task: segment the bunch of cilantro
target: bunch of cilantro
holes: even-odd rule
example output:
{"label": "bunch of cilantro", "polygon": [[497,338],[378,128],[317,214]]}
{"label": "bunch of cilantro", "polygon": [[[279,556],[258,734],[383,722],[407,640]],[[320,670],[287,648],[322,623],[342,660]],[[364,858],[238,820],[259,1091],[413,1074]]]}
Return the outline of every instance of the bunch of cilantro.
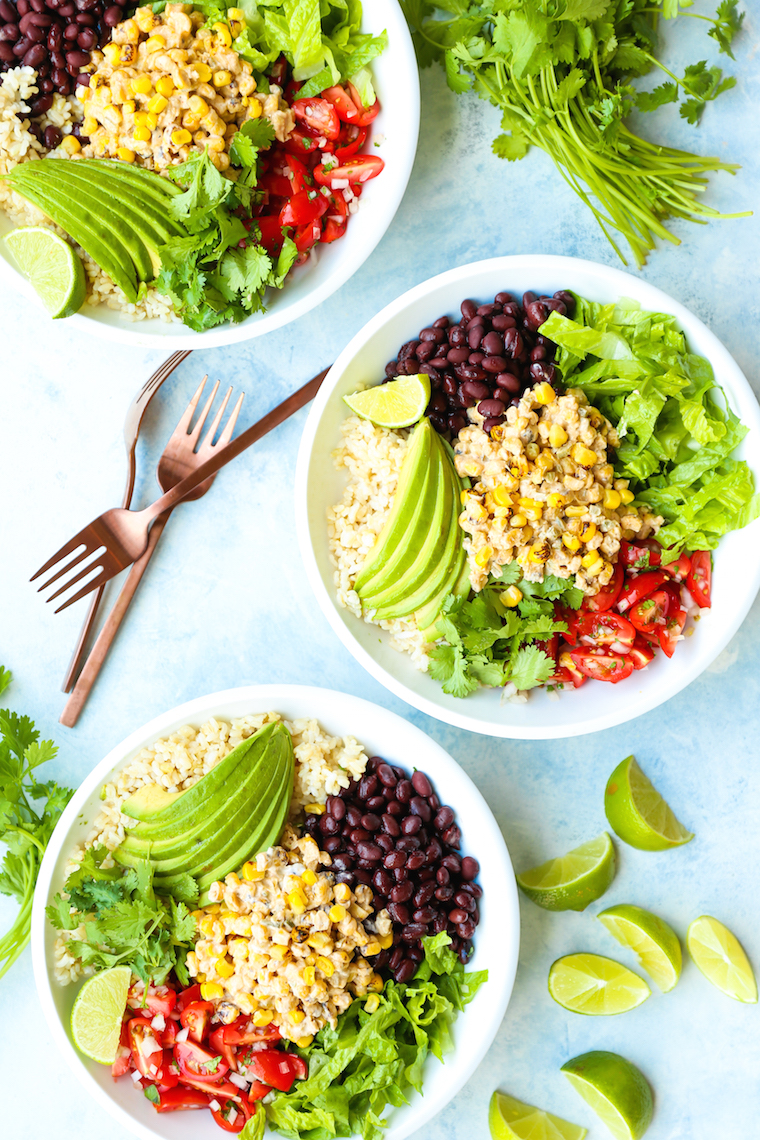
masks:
{"label": "bunch of cilantro", "polygon": [[369,1014],[362,999],[356,999],[339,1018],[335,1030],[326,1025],[306,1049],[298,1050],[308,1062],[309,1076],[287,1094],[278,1093],[268,1110],[269,1126],[294,1140],[330,1140],[334,1137],[361,1135],[364,1140],[381,1140],[385,1124],[382,1115],[387,1106],[397,1107],[407,1102],[410,1090],[422,1093],[424,1064],[430,1052],[441,1061],[453,1049],[452,1022],[487,980],[487,971],[467,972],[449,947],[450,937],[445,933],[421,939],[426,955],[410,983],[385,982],[377,1010]]}
{"label": "bunch of cilantro", "polygon": [[84,966],[99,970],[125,964],[146,984],[162,985],[173,970],[183,987],[190,983],[185,963],[187,953],[193,947],[196,924],[186,905],[197,900],[198,892],[195,880],[189,875],[179,877],[172,897],[157,896],[153,888],[153,869],[147,860],[125,871],[119,866],[104,867],[109,853],[105,847],[98,846],[86,849],[80,865],[67,877],[63,894],[57,894],[45,913],[56,930],[73,931],[83,924],[86,937],[67,939],[66,950]]}
{"label": "bunch of cilantro", "polygon": [[[52,741],[39,741],[39,732],[29,718],[5,709],[0,711],[0,836],[7,848],[0,871],[0,892],[18,900],[20,909],[9,931],[0,938],[0,978],[6,973],[20,955],[29,941],[33,894],[42,858],[54,828],[73,791],[52,781],[37,781],[36,769],[56,756],[58,750]],[[12,674],[0,665],[0,694],[11,684]]]}
{"label": "bunch of cilantro", "polygon": [[753,473],[746,462],[731,457],[748,431],[729,406],[716,382],[709,361],[690,352],[673,315],[642,310],[632,299],[604,306],[578,297],[574,321],[554,312],[540,330],[560,347],[556,359],[565,386],[581,389],[615,427],[622,441],[614,460],[617,475],[630,480],[638,502],[644,503],[667,520],[656,536],[673,558],[682,550],[714,549],[727,532],[744,527],[760,515],[760,495],[755,490]]}
{"label": "bunch of cilantro", "polygon": [[[515,561],[502,568],[499,578],[494,578],[470,600],[448,596],[435,627],[439,641],[430,652],[429,674],[442,684],[443,692],[462,699],[482,686],[499,688],[512,683],[519,691],[528,690],[546,682],[556,671],[556,662],[537,644],[567,630],[566,622],[555,619],[555,601],[575,610],[581,605],[584,594],[569,581],[548,574],[540,584],[522,580],[522,571]],[[507,586],[518,584],[523,596],[517,608],[507,608],[498,596]]]}
{"label": "bunch of cilantro", "polygon": [[[670,216],[699,221],[725,216],[699,202],[708,173],[723,170],[734,173],[738,166],[649,142],[636,135],[624,122],[632,111],[648,112],[681,98],[680,113],[689,123],[698,124],[706,103],[736,84],[704,60],[687,67],[682,77],[671,72],[656,57],[658,20],[685,14],[705,21],[719,50],[733,58],[731,44],[743,21],[735,0],[721,0],[715,19],[686,12],[691,0],[401,0],[414,40],[421,67],[438,61],[445,69],[448,86],[457,94],[472,90],[502,110],[502,132],[492,144],[495,154],[510,161],[521,159],[533,145],[549,154],[563,177],[590,210],[624,263],[625,258],[612,234],[618,233],[628,242],[637,265],[642,266],[657,237],[679,243],[663,223]],[[667,75],[667,81],[649,92],[637,89],[632,82],[656,68]]]}

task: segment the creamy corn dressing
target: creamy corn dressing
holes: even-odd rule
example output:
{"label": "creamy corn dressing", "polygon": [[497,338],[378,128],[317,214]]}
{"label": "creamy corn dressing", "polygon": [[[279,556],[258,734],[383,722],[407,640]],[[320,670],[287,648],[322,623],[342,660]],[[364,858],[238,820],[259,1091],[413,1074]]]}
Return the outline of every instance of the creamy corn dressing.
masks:
{"label": "creamy corn dressing", "polygon": [[332,873],[325,869],[332,861],[308,835],[299,839],[289,825],[279,845],[244,866],[241,878],[233,873],[210,888],[212,906],[196,913],[200,937],[187,959],[188,973],[202,982],[202,995],[217,1004],[217,1020],[230,1022],[241,1012],[251,1016],[254,1026],[276,1025],[283,1037],[305,1045],[325,1024],[336,1026],[338,1015],[350,1005],[354,996],[382,990],[382,979],[373,971],[370,959],[392,944],[392,925],[387,910],[373,916],[372,893],[368,886],[358,885],[353,892],[346,884],[336,884]]}
{"label": "creamy corn dressing", "polygon": [[461,430],[454,445],[457,472],[472,481],[472,489],[462,493],[463,510],[458,521],[465,532],[471,585],[478,592],[504,566],[517,560],[527,581],[540,582],[546,573],[570,580],[587,595],[597,594],[611,579],[622,539],[644,538],[655,533],[664,519],[632,504],[634,497],[625,479],[616,479],[607,449],[620,446],[617,431],[588,401],[583,392],[573,388],[560,397],[546,382],[526,391],[517,406],[509,407],[505,421],[487,433],[476,423]]}

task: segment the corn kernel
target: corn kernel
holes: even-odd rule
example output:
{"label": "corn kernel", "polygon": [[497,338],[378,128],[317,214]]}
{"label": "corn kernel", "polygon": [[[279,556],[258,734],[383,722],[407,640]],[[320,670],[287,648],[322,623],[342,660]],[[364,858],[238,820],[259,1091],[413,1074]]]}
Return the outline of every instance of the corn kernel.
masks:
{"label": "corn kernel", "polygon": [[620,506],[622,501],[620,493],[613,489],[608,489],[604,495],[604,508],[610,510],[615,510]]}
{"label": "corn kernel", "polygon": [[549,431],[549,442],[552,447],[558,448],[564,445],[567,441],[568,437],[566,431],[558,424],[551,424]]}
{"label": "corn kernel", "polygon": [[133,131],[133,136],[136,141],[141,142],[149,142],[152,136],[152,132],[145,126],[138,126]]}
{"label": "corn kernel", "polygon": [[317,881],[316,873],[310,869],[306,869],[301,876],[302,882],[308,886],[313,886]]}
{"label": "corn kernel", "polygon": [[211,69],[207,64],[199,62],[194,64],[193,66],[199,82],[206,83],[211,79],[212,74]]}
{"label": "corn kernel", "polygon": [[371,993],[366,999],[364,1007],[369,1014],[374,1013],[379,1008],[380,1000],[378,993]]}
{"label": "corn kernel", "polygon": [[203,982],[201,985],[201,994],[203,999],[207,1001],[223,997],[224,991],[223,987],[217,983]]}
{"label": "corn kernel", "polygon": [[159,94],[168,98],[168,97],[172,95],[175,89],[175,85],[172,77],[168,75],[164,75],[159,78],[156,83],[156,90]]}
{"label": "corn kernel", "polygon": [[225,47],[231,47],[232,41],[230,30],[227,24],[220,22],[216,22],[212,27],[212,29],[222,41]]}
{"label": "corn kernel", "polygon": [[332,962],[324,956],[319,956],[316,961],[316,965],[325,976],[329,978],[334,974],[335,968]]}
{"label": "corn kernel", "polygon": [[180,147],[189,143],[192,141],[192,136],[190,132],[183,128],[172,131],[171,138],[172,142],[175,146]]}
{"label": "corn kernel", "polygon": [[533,393],[534,398],[539,405],[549,405],[555,400],[556,394],[551,385],[546,382],[542,382],[535,386]]}
{"label": "corn kernel", "polygon": [[526,526],[527,522],[527,517],[522,513],[517,513],[512,516],[511,521],[512,527],[517,528],[521,528]]}
{"label": "corn kernel", "polygon": [[140,29],[134,18],[130,18],[121,23],[120,30],[129,44],[138,43]]}
{"label": "corn kernel", "polygon": [[331,938],[323,932],[316,932],[311,934],[307,940],[309,945],[318,950],[327,948],[331,943]]}
{"label": "corn kernel", "polygon": [[68,135],[63,138],[59,148],[61,149],[70,156],[81,151],[81,145],[78,139],[72,135]]}
{"label": "corn kernel", "polygon": [[140,30],[145,33],[149,32],[160,23],[159,18],[149,8],[145,7],[137,10],[134,18],[137,25]]}
{"label": "corn kernel", "polygon": [[306,966],[303,971],[302,976],[304,984],[311,987],[315,981],[315,968],[312,966]]}
{"label": "corn kernel", "polygon": [[294,913],[301,914],[306,910],[307,902],[306,898],[301,890],[295,890],[287,896],[289,906]]}
{"label": "corn kernel", "polygon": [[215,920],[212,916],[202,918],[199,924],[199,931],[204,937],[209,938],[213,936]]}
{"label": "corn kernel", "polygon": [[232,77],[230,72],[226,70],[219,70],[213,74],[213,83],[214,87],[219,88],[226,86],[231,82]]}
{"label": "corn kernel", "polygon": [[379,937],[378,940],[382,949],[388,949],[392,946],[393,942],[393,936],[391,932],[387,934]]}
{"label": "corn kernel", "polygon": [[268,1025],[272,1022],[274,1015],[271,1011],[265,1010],[257,1010],[253,1015],[252,1019],[255,1026],[260,1027]]}
{"label": "corn kernel", "polygon": [[99,125],[98,121],[94,117],[86,116],[83,121],[81,129],[83,134],[87,137],[90,137],[98,129]]}
{"label": "corn kernel", "polygon": [[570,518],[580,518],[587,513],[587,507],[578,505],[579,506],[568,506],[565,511],[565,515]]}
{"label": "corn kernel", "polygon": [[262,113],[262,104],[258,99],[252,98],[249,99],[247,104],[248,108],[248,118],[255,119],[261,117]]}
{"label": "corn kernel", "polygon": [[548,495],[548,505],[553,509],[557,510],[564,506],[566,502],[565,496],[560,493],[552,493]]}
{"label": "corn kernel", "polygon": [[146,50],[149,54],[163,49],[166,45],[166,42],[163,36],[159,35],[152,35],[146,42]]}
{"label": "corn kernel", "polygon": [[215,963],[215,969],[218,976],[225,978],[231,977],[235,971],[234,965],[228,962],[225,956],[220,956]]}
{"label": "corn kernel", "polygon": [[559,658],[559,664],[562,668],[574,670],[576,667],[572,657],[569,652],[563,652]]}
{"label": "corn kernel", "polygon": [[597,526],[593,523],[589,523],[581,535],[582,542],[587,543],[597,535]]}
{"label": "corn kernel", "polygon": [[240,993],[235,997],[235,1002],[244,1014],[250,1015],[254,1012],[255,1004],[250,995],[246,993]]}
{"label": "corn kernel", "polygon": [[246,862],[243,867],[242,872],[244,880],[249,881],[260,881],[264,876],[264,872],[257,870],[254,864],[250,862]]}
{"label": "corn kernel", "polygon": [[500,484],[493,490],[493,498],[497,505],[504,507],[511,506],[511,499],[507,488]]}
{"label": "corn kernel", "polygon": [[376,993],[382,992],[383,986],[383,979],[377,974],[373,974],[367,986],[368,990],[374,991]]}
{"label": "corn kernel", "polygon": [[479,567],[484,568],[488,565],[493,553],[492,547],[486,544],[478,550],[474,557],[474,561]]}
{"label": "corn kernel", "polygon": [[499,599],[503,605],[509,608],[515,608],[523,598],[523,595],[517,586],[513,585],[499,594]]}
{"label": "corn kernel", "polygon": [[78,86],[76,89],[76,97],[83,103],[92,97],[92,92],[89,86]]}
{"label": "corn kernel", "polygon": [[577,551],[580,548],[581,542],[576,536],[566,533],[562,537],[562,541],[566,548],[573,552]]}
{"label": "corn kernel", "polygon": [[131,100],[127,100],[122,103],[121,108],[122,114],[134,114],[135,110],[135,102]]}
{"label": "corn kernel", "polygon": [[303,1011],[299,1009],[295,1009],[289,1013],[290,1019],[293,1023],[298,1024],[305,1020],[305,1015]]}
{"label": "corn kernel", "polygon": [[603,570],[606,564],[600,556],[597,561],[593,563],[590,567],[586,568],[586,575],[589,577],[597,577]]}
{"label": "corn kernel", "polygon": [[337,902],[342,903],[350,901],[351,895],[351,891],[347,884],[342,883],[335,885],[334,892],[334,897]]}
{"label": "corn kernel", "polygon": [[314,1039],[314,1035],[307,1035],[300,1038],[296,1039],[296,1043],[298,1047],[302,1048],[306,1048],[311,1045]]}
{"label": "corn kernel", "polygon": [[310,814],[319,815],[323,814],[325,811],[325,804],[317,803],[306,804],[304,809],[306,813]]}
{"label": "corn kernel", "polygon": [[248,957],[249,948],[246,940],[242,938],[235,938],[228,943],[228,948],[231,955],[236,958],[245,959]]}
{"label": "corn kernel", "polygon": [[143,74],[136,77],[131,80],[131,88],[133,93],[145,95],[150,93],[152,88],[151,80],[148,76]]}
{"label": "corn kernel", "polygon": [[168,100],[163,96],[159,94],[155,94],[150,100],[147,105],[149,111],[155,114],[161,114],[168,104]]}
{"label": "corn kernel", "polygon": [[152,130],[156,129],[158,123],[158,119],[155,114],[149,113],[146,117],[145,125],[149,127]]}
{"label": "corn kernel", "polygon": [[129,148],[121,146],[117,148],[116,154],[122,162],[131,163],[135,161],[135,152]]}
{"label": "corn kernel", "polygon": [[475,521],[482,521],[487,517],[488,512],[475,496],[471,494],[467,506],[467,511],[470,517]]}
{"label": "corn kernel", "polygon": [[597,463],[598,458],[595,452],[579,443],[574,445],[572,452],[572,458],[578,465],[587,468],[591,468]]}
{"label": "corn kernel", "polygon": [[550,451],[544,449],[539,455],[536,460],[536,467],[540,470],[544,472],[548,471],[554,466],[555,460]]}
{"label": "corn kernel", "polygon": [[338,904],[331,907],[329,914],[331,922],[337,923],[341,921],[346,917],[347,913],[346,909]]}
{"label": "corn kernel", "polygon": [[630,490],[624,489],[619,492],[623,504],[628,505],[634,500],[635,496]]}
{"label": "corn kernel", "polygon": [[374,956],[380,953],[381,949],[382,949],[378,940],[373,940],[364,945],[364,952],[365,956]]}
{"label": "corn kernel", "polygon": [[288,955],[288,947],[283,945],[275,945],[270,948],[269,953],[271,957],[281,961]]}
{"label": "corn kernel", "polygon": [[530,553],[530,560],[537,563],[545,563],[549,559],[551,551],[549,543],[545,540],[533,544]]}
{"label": "corn kernel", "polygon": [[113,43],[108,43],[103,48],[103,53],[109,63],[113,66],[117,66],[120,60],[120,54],[121,48],[119,44]]}
{"label": "corn kernel", "polygon": [[227,15],[229,19],[240,22],[244,22],[246,18],[245,13],[241,8],[229,8],[227,11]]}
{"label": "corn kernel", "polygon": [[596,562],[602,562],[603,560],[596,550],[587,554],[582,558],[581,563],[584,569],[588,569],[594,566]]}

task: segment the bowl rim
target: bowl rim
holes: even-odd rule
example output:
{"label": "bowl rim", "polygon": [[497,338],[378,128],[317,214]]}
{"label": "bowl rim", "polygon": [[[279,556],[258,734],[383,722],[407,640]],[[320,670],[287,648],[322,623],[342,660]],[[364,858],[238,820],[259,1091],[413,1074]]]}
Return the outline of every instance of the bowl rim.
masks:
{"label": "bowl rim", "polygon": [[[441,745],[403,717],[369,701],[338,690],[284,683],[243,686],[197,697],[151,719],[110,750],[81,783],[59,819],[42,860],[33,901],[31,924],[31,947],[35,987],[54,1042],[87,1092],[123,1126],[144,1140],[164,1140],[159,1134],[135,1119],[99,1085],[69,1037],[52,997],[56,984],[46,952],[46,908],[57,863],[85,804],[114,768],[125,762],[135,751],[184,723],[212,716],[232,716],[218,711],[231,703],[250,702],[254,710],[277,709],[279,702],[297,706],[304,699],[326,705],[326,717],[361,724],[364,718],[373,717],[392,723],[409,741],[409,752],[415,755],[414,742],[426,750],[426,764],[434,757],[435,765],[469,791],[480,834],[489,836],[489,861],[498,860],[498,871],[504,880],[502,896],[492,904],[498,908],[506,937],[500,948],[500,972],[492,971],[488,983],[488,1003],[479,1011],[479,1044],[455,1065],[453,1052],[446,1061],[447,1081],[443,1097],[416,1097],[412,1102],[419,1110],[408,1124],[389,1125],[384,1140],[404,1140],[443,1109],[469,1079],[486,1054],[503,1020],[513,989],[520,948],[520,911],[515,877],[505,839],[490,808],[474,781]],[[472,1009],[459,1015],[462,1019],[475,1013]]]}
{"label": "bowl rim", "polygon": [[[728,388],[749,397],[753,414],[741,416],[756,444],[760,439],[760,408],[752,388],[735,360],[717,337],[695,314],[656,286],[618,268],[580,258],[549,254],[523,254],[495,257],[454,267],[418,284],[389,303],[356,333],[336,360],[316,396],[305,425],[297,459],[294,490],[297,537],[307,576],[324,616],[349,653],[385,688],[418,710],[455,727],[498,738],[517,739],[562,739],[615,727],[653,710],[689,685],[716,659],[743,623],[760,588],[760,559],[756,559],[745,575],[747,590],[733,617],[714,639],[709,660],[694,662],[669,671],[667,683],[661,685],[656,693],[630,700],[628,708],[601,712],[580,723],[556,725],[526,725],[492,724],[464,711],[442,707],[435,701],[414,691],[377,661],[353,635],[333,594],[324,584],[312,540],[308,507],[309,468],[316,448],[321,419],[347,367],[361,353],[368,341],[392,319],[403,316],[406,309],[441,288],[461,283],[464,297],[479,276],[498,270],[509,283],[509,276],[529,272],[572,282],[572,272],[591,274],[618,290],[618,297],[649,298],[642,306],[673,314],[684,329],[696,326],[709,347],[708,355],[721,384],[728,375]],[[760,519],[744,530],[760,531]]]}
{"label": "bowl rim", "polygon": [[[169,326],[154,317],[155,331],[144,332],[145,320],[130,322],[125,319],[113,324],[99,319],[86,306],[66,321],[74,331],[87,333],[100,339],[141,348],[189,348],[202,349],[240,343],[254,339],[294,322],[318,306],[351,279],[371,255],[390,227],[406,191],[415,159],[420,127],[420,94],[419,71],[410,31],[397,0],[364,0],[364,10],[381,8],[379,23],[384,23],[388,32],[387,60],[393,59],[393,72],[404,76],[409,88],[404,116],[398,118],[399,138],[403,130],[403,148],[400,155],[397,180],[376,196],[380,221],[350,259],[348,270],[337,268],[320,284],[299,300],[281,310],[269,310],[263,314],[253,314],[238,324],[228,324],[198,333],[176,322]],[[34,288],[10,260],[0,255],[0,280],[36,306],[40,318],[48,317]],[[177,331],[162,331],[170,327]]]}

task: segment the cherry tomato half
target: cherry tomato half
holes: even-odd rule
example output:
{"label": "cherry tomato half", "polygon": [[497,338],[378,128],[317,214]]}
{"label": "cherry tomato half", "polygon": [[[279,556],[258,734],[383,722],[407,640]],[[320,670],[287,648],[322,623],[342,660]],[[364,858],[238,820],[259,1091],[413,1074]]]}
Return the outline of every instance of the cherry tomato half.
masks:
{"label": "cherry tomato half", "polygon": [[179,1065],[182,1076],[212,1082],[220,1080],[230,1067],[221,1055],[213,1053],[194,1041],[188,1040],[184,1042],[178,1042],[173,1046],[174,1055]]}
{"label": "cherry tomato half", "polygon": [[213,1003],[205,1001],[195,1001],[186,1006],[182,1011],[180,1019],[182,1026],[188,1028],[190,1037],[197,1043],[201,1043],[206,1035],[211,1016],[214,1010]]}
{"label": "cherry tomato half", "polygon": [[315,136],[296,125],[288,138],[282,146],[289,153],[301,159],[306,158],[319,151],[332,149],[330,143],[325,147],[318,146]]}
{"label": "cherry tomato half", "polygon": [[587,676],[593,679],[613,683],[618,683],[631,675],[634,667],[630,655],[620,656],[613,653],[602,653],[596,650],[578,648],[570,650],[570,655],[577,668]]}
{"label": "cherry tomato half", "polygon": [[146,990],[141,984],[132,986],[128,994],[127,1005],[131,1008],[137,1010],[147,1009],[153,1016],[160,1014],[167,1017],[175,1007],[177,1000],[177,994],[168,986],[162,986],[158,987],[150,986]]}
{"label": "cherry tomato half", "polygon": [[237,1065],[234,1048],[226,1038],[226,1033],[229,1027],[227,1026],[220,1026],[211,1032],[209,1039],[209,1045],[212,1050],[222,1055],[230,1070],[235,1070]]}
{"label": "cherry tomato half", "polygon": [[691,555],[691,568],[687,578],[687,587],[694,601],[702,608],[711,608],[711,581],[712,567],[710,551],[694,551]]}
{"label": "cherry tomato half", "polygon": [[349,82],[348,85],[348,91],[358,111],[358,117],[356,121],[359,126],[366,127],[376,118],[381,108],[378,98],[369,107],[365,107],[360,94],[355,86]]}
{"label": "cherry tomato half", "polygon": [[111,1067],[112,1076],[115,1080],[132,1069],[131,1053],[128,1034],[128,1022],[123,1022],[120,1035],[120,1042],[117,1051],[116,1058]]}
{"label": "cherry tomato half", "polygon": [[616,613],[602,611],[602,612],[584,614],[576,626],[581,643],[588,646],[609,648],[612,652],[624,655],[629,652],[635,641],[636,632],[630,621]]}
{"label": "cherry tomato half", "polygon": [[555,633],[548,639],[535,641],[536,647],[542,651],[556,664],[557,662],[559,647],[559,633]]}
{"label": "cherry tomato half", "polygon": [[657,634],[660,628],[664,627],[669,611],[673,608],[671,599],[672,595],[664,589],[659,589],[635,604],[629,611],[630,622],[641,633],[646,635]]}
{"label": "cherry tomato half", "polygon": [[355,102],[343,87],[338,85],[324,90],[321,94],[322,99],[327,101],[334,107],[338,117],[342,122],[358,124],[360,112]]}
{"label": "cherry tomato half", "polygon": [[299,227],[308,225],[322,217],[328,210],[328,201],[323,194],[314,189],[304,189],[295,194],[288,200],[280,213],[279,220],[281,226]]}
{"label": "cherry tomato half", "polygon": [[561,634],[565,641],[571,646],[577,645],[578,639],[577,628],[577,624],[583,614],[556,601],[555,606],[555,616],[556,620],[564,622],[567,626],[567,631]]}
{"label": "cherry tomato half", "polygon": [[367,138],[367,129],[351,124],[344,124],[341,130],[339,138],[335,144],[333,152],[339,163],[361,150]]}
{"label": "cherry tomato half", "polygon": [[672,578],[679,582],[686,580],[691,570],[691,561],[688,555],[683,551],[677,559],[669,563],[663,564],[662,569],[666,571]]}
{"label": "cherry tomato half", "polygon": [[626,568],[641,571],[645,571],[661,565],[661,546],[654,539],[630,542],[625,540],[621,541],[620,558]]}
{"label": "cherry tomato half", "polygon": [[264,1043],[278,1041],[281,1037],[278,1027],[273,1023],[264,1027],[253,1026],[249,1018],[242,1014],[234,1023],[225,1027],[225,1041],[232,1046],[259,1045]]}
{"label": "cherry tomato half", "polygon": [[196,984],[181,992],[178,996],[177,1004],[181,1010],[191,1003],[201,1000],[201,989],[200,984]]}
{"label": "cherry tomato half", "polygon": [[630,657],[633,663],[634,670],[640,670],[645,668],[655,657],[655,649],[638,633],[634,644],[630,651]]}
{"label": "cherry tomato half", "polygon": [[292,104],[292,110],[296,119],[305,125],[319,136],[328,139],[337,139],[340,133],[340,120],[336,109],[332,102],[324,98],[306,98],[295,100]]}
{"label": "cherry tomato half", "polygon": [[269,1050],[255,1053],[249,1068],[257,1079],[274,1088],[284,1092],[290,1091],[296,1077],[296,1073],[289,1057],[281,1051]]}
{"label": "cherry tomato half", "polygon": [[624,574],[624,568],[621,562],[617,562],[614,567],[613,574],[608,584],[595,595],[585,597],[582,606],[583,610],[589,612],[602,612],[610,609],[617,600],[623,586]]}
{"label": "cherry tomato half", "polygon": [[220,1104],[218,1109],[211,1107],[213,1117],[218,1126],[227,1133],[241,1133],[251,1114],[250,1108],[246,1098],[243,1094],[240,1098],[223,1100],[216,1096],[214,1103]]}
{"label": "cherry tomato half", "polygon": [[182,1085],[163,1091],[159,1089],[159,1104],[155,1105],[157,1112],[164,1113],[180,1110],[199,1109],[208,1107],[210,1097],[199,1091]]}
{"label": "cherry tomato half", "polygon": [[281,249],[284,241],[281,224],[278,216],[263,215],[255,219],[261,235],[261,243],[270,255],[278,255]]}
{"label": "cherry tomato half", "polygon": [[673,656],[684,627],[687,615],[685,610],[678,608],[671,608],[667,615],[664,627],[658,628],[658,637],[660,645],[664,652],[669,658]]}
{"label": "cherry tomato half", "polygon": [[334,182],[363,183],[377,176],[384,168],[384,161],[376,155],[358,155],[347,162],[327,170],[323,165],[316,166],[313,173],[317,183],[332,188]]}
{"label": "cherry tomato half", "polygon": [[330,243],[343,236],[347,228],[348,214],[348,207],[341,191],[331,193],[328,203],[329,203],[327,215],[324,221],[321,238],[322,243]]}
{"label": "cherry tomato half", "polygon": [[150,1021],[145,1018],[135,1017],[128,1022],[128,1040],[134,1066],[145,1078],[156,1080],[164,1067],[165,1055],[160,1034],[152,1028]]}
{"label": "cherry tomato half", "polygon": [[572,668],[565,666],[559,666],[549,683],[557,685],[571,685],[576,689],[582,686],[588,680],[587,676],[578,670],[573,663]]}
{"label": "cherry tomato half", "polygon": [[628,579],[625,583],[616,603],[616,608],[620,613],[624,613],[641,600],[649,595],[655,590],[668,581],[669,577],[663,570],[655,570],[643,573]]}

